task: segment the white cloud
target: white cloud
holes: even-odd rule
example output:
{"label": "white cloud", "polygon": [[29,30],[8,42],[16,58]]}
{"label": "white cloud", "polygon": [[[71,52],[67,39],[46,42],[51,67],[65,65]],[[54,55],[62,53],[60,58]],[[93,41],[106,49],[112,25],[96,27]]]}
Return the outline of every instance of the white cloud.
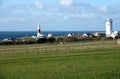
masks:
{"label": "white cloud", "polygon": [[73,3],[73,1],[71,0],[60,0],[59,3],[61,6],[71,6]]}
{"label": "white cloud", "polygon": [[44,5],[39,1],[41,0],[37,0],[36,2],[35,0],[35,6],[39,9],[43,9],[44,7]]}
{"label": "white cloud", "polygon": [[101,6],[97,9],[101,12],[107,12],[108,10],[107,6]]}
{"label": "white cloud", "polygon": [[26,21],[26,19],[22,17],[17,18],[19,17],[16,17],[12,18],[0,18],[0,22],[13,22],[17,21],[21,22],[24,21],[22,22]]}
{"label": "white cloud", "polygon": [[[114,26],[118,26],[119,23],[120,14],[120,6],[115,6],[111,5],[111,6],[106,5],[102,5],[94,6],[94,5],[89,3],[86,1],[82,2],[84,1],[78,0],[80,1],[72,0],[58,0],[58,3],[52,4],[54,3],[47,3],[47,5],[42,3],[42,0],[34,0],[34,2],[30,3],[22,3],[9,5],[5,8],[0,7],[0,23],[4,23],[5,24],[9,23],[13,23],[13,25],[21,22],[25,24],[28,23],[28,24],[33,23],[33,24],[39,21],[44,24],[45,24],[47,23],[49,27],[49,24],[51,24],[51,26],[55,24],[59,26],[62,24],[66,24],[70,25],[71,24],[75,24],[79,26],[92,26],[90,27],[95,26],[93,27],[99,26],[103,26],[104,29],[104,23],[100,23],[103,22],[108,17],[112,17],[110,18],[114,19],[114,23],[117,24]],[[115,23],[117,21],[118,23]],[[0,1],[1,3],[1,0]]]}
{"label": "white cloud", "polygon": [[69,20],[71,18],[68,16],[64,16],[62,17],[66,20]]}

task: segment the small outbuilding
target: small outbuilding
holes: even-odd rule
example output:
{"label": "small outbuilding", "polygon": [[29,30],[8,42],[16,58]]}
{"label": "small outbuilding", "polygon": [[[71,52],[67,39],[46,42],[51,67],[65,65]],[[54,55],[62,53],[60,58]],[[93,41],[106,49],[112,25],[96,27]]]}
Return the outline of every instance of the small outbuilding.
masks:
{"label": "small outbuilding", "polygon": [[74,36],[70,33],[66,36],[70,37]]}
{"label": "small outbuilding", "polygon": [[84,37],[92,37],[92,35],[88,33],[85,33],[81,36]]}
{"label": "small outbuilding", "polygon": [[47,37],[50,38],[54,37],[53,36],[50,32]]}

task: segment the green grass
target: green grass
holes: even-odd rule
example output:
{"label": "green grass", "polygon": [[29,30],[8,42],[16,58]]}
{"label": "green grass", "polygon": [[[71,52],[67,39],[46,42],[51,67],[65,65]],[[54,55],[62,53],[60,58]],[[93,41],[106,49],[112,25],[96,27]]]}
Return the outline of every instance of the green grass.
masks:
{"label": "green grass", "polygon": [[28,45],[24,45],[0,46],[0,79],[120,79],[120,45],[116,45],[118,44],[114,41],[106,41],[102,42],[93,42],[79,43],[81,42],[76,43],[72,43],[63,45],[55,44],[51,45],[51,44],[43,44],[37,45],[39,44]]}

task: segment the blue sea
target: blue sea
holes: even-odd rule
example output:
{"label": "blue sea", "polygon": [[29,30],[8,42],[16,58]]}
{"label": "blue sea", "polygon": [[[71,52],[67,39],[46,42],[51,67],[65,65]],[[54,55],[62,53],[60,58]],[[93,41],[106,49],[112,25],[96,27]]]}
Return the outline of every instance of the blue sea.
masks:
{"label": "blue sea", "polygon": [[[2,40],[8,38],[18,38],[30,36],[36,36],[37,34],[37,32],[35,31],[0,31],[0,40]],[[91,34],[95,32],[104,32],[102,31],[43,31],[42,34],[47,35],[50,33],[54,35],[52,36],[62,36],[70,34],[68,33],[77,34],[90,33]]]}

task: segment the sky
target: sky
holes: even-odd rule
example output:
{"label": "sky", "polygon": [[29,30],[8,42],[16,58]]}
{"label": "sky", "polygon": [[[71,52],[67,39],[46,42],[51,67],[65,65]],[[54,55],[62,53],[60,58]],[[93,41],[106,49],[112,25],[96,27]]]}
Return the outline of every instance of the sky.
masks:
{"label": "sky", "polygon": [[112,18],[113,22],[113,29],[119,31],[120,31],[120,0],[0,0],[0,31],[36,31],[38,23],[39,25],[40,23],[41,30],[44,31],[105,31],[105,23],[107,18]]}

